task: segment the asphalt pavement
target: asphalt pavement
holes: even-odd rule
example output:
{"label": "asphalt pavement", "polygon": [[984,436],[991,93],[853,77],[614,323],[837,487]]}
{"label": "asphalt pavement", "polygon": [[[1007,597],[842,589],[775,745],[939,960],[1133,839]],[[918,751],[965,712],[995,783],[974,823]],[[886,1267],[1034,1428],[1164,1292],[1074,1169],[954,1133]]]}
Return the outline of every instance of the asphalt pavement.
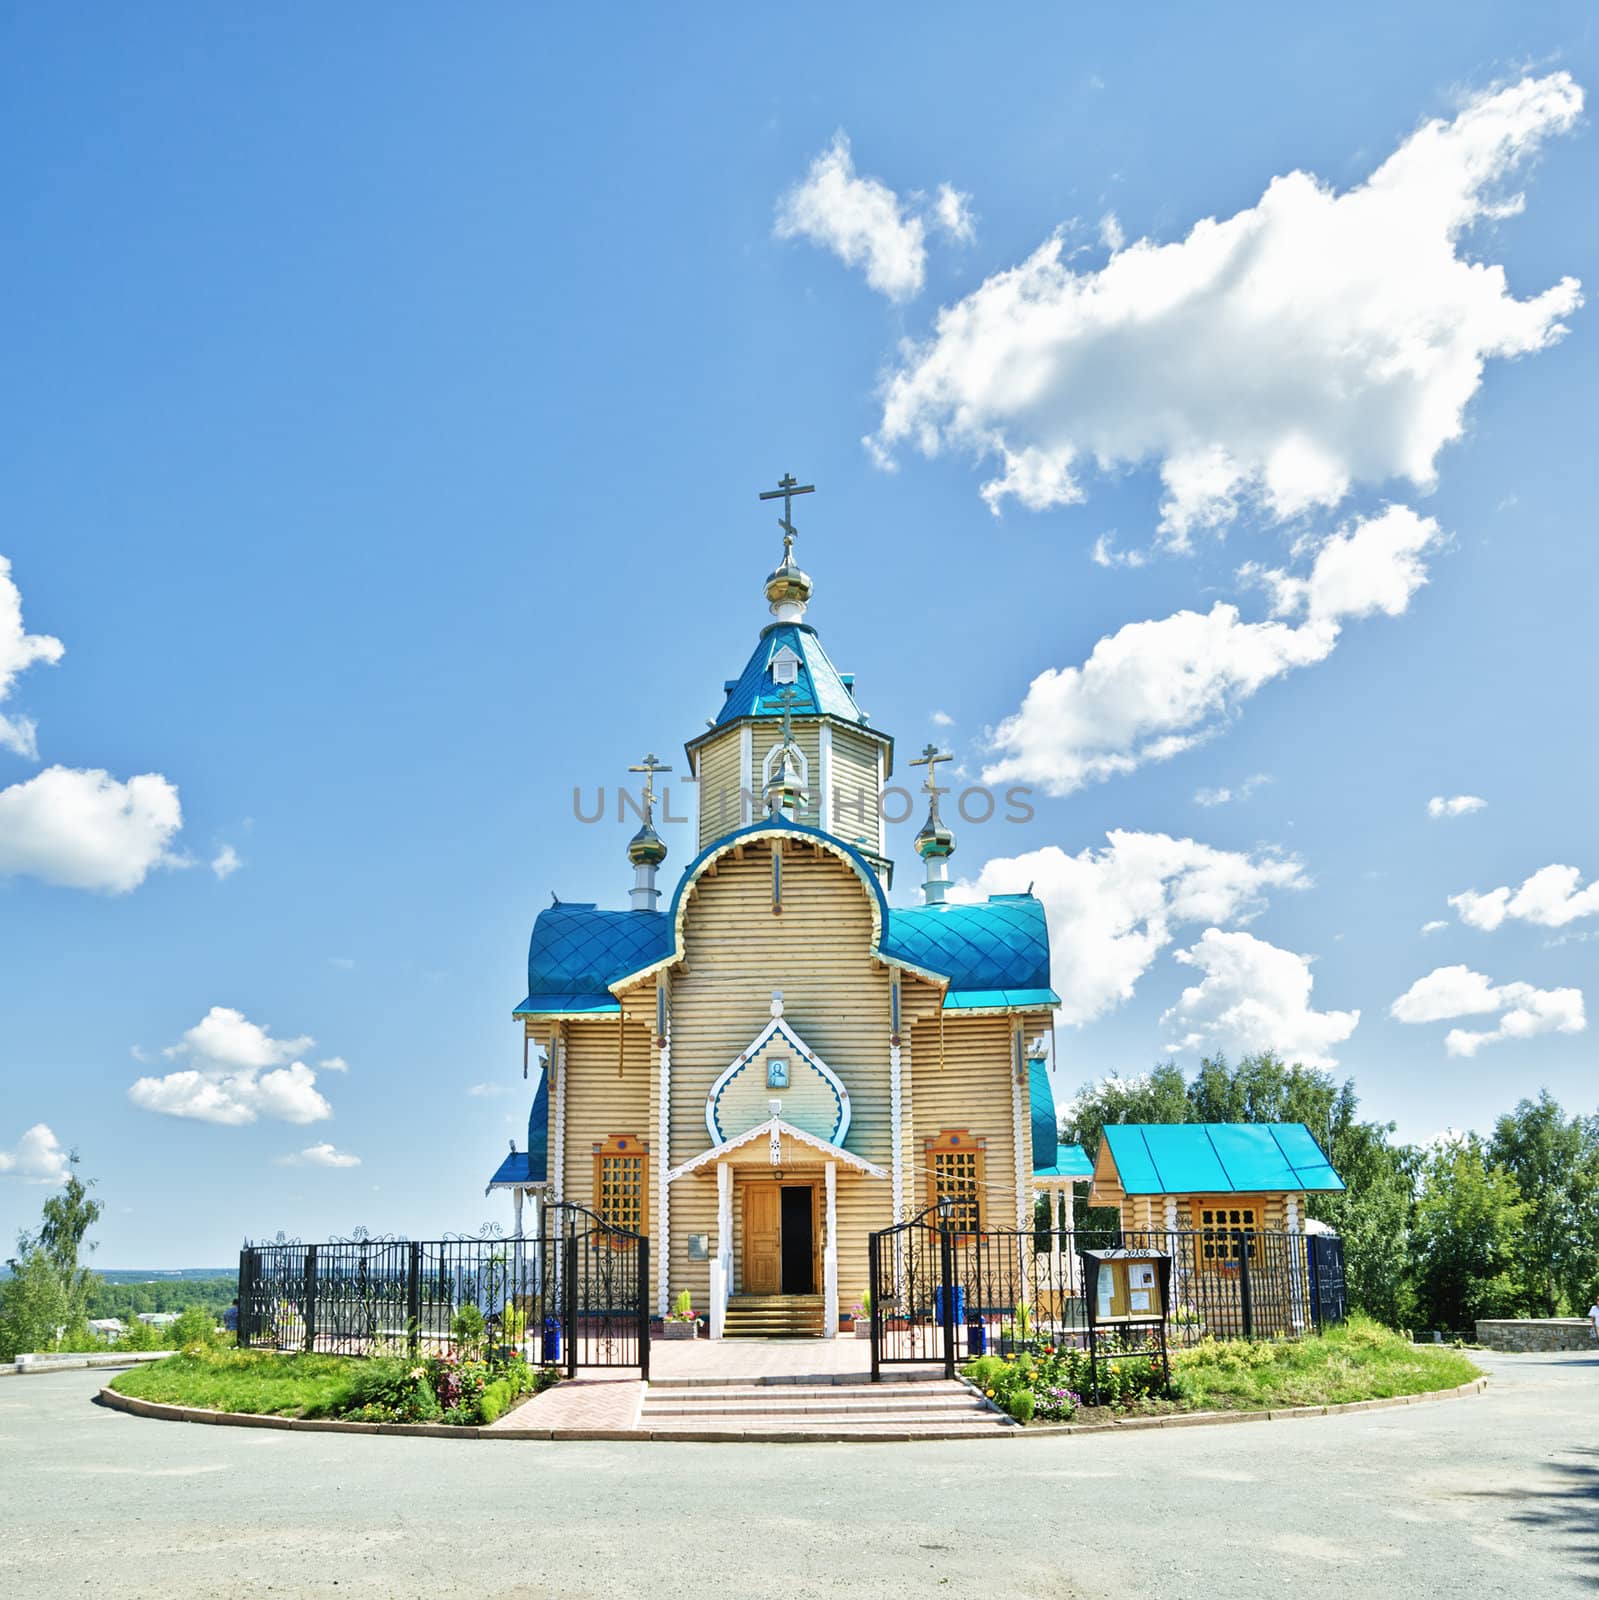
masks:
{"label": "asphalt pavement", "polygon": [[1327,1418],[1050,1439],[819,1445],[466,1441],[238,1429],[137,1419],[93,1404],[103,1372],[0,1378],[0,1595],[35,1600],[61,1596],[603,1597],[777,1597],[949,1594],[1139,1600],[1298,1600],[1319,1596],[1560,1599],[1599,1592],[1599,1354],[1484,1356],[1493,1380],[1484,1396]]}

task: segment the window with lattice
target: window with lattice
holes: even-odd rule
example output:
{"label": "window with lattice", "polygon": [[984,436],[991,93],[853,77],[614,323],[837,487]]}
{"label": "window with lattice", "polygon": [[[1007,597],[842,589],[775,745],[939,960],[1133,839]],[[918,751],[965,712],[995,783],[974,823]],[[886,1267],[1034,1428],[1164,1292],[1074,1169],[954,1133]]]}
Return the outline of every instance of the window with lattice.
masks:
{"label": "window with lattice", "polygon": [[594,1146],[595,1171],[594,1178],[595,1210],[605,1222],[615,1227],[641,1234],[646,1232],[649,1158],[647,1145],[632,1135],[610,1137],[603,1145]]}
{"label": "window with lattice", "polygon": [[1236,1270],[1241,1258],[1254,1259],[1254,1235],[1259,1229],[1259,1211],[1256,1203],[1229,1197],[1195,1199],[1193,1203],[1200,1265],[1220,1270]]}
{"label": "window with lattice", "polygon": [[938,1224],[946,1231],[963,1235],[976,1233],[981,1229],[984,1140],[974,1137],[965,1130],[944,1130],[937,1138],[926,1142],[927,1164],[933,1200],[949,1200],[949,1211]]}

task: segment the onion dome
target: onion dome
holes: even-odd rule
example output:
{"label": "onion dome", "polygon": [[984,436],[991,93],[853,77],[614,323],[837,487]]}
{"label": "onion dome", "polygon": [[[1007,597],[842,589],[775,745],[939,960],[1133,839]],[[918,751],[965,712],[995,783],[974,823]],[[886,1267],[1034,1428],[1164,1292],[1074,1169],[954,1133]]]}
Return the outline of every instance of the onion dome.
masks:
{"label": "onion dome", "polygon": [[814,586],[811,578],[798,566],[793,557],[791,540],[786,538],[783,562],[766,578],[765,593],[772,613],[786,620],[798,620],[812,596]]}
{"label": "onion dome", "polygon": [[949,858],[955,847],[954,835],[938,816],[936,797],[925,822],[915,838],[914,846],[919,856],[925,860]]}
{"label": "onion dome", "polygon": [[646,865],[654,867],[664,861],[668,852],[667,847],[650,822],[646,821],[629,842],[627,854],[630,862],[635,866]]}

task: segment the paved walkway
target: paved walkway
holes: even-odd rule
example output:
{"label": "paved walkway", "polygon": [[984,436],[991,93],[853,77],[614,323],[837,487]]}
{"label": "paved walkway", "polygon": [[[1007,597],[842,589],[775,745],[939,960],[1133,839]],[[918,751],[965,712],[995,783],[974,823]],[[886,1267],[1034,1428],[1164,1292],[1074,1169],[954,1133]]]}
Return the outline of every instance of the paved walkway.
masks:
{"label": "paved walkway", "polygon": [[[859,1387],[870,1378],[870,1341],[841,1338],[833,1340],[807,1339],[768,1341],[655,1341],[651,1346],[652,1385],[656,1392],[668,1387],[746,1383],[766,1386]],[[503,1416],[491,1429],[501,1433],[595,1429],[624,1434],[640,1428],[646,1388],[628,1368],[611,1373],[588,1373],[575,1380],[566,1380]],[[892,1368],[894,1375],[931,1375],[940,1369]]]}
{"label": "paved walkway", "polygon": [[0,1595],[36,1600],[112,1592],[119,1599],[286,1596],[591,1600],[701,1590],[758,1600],[951,1594],[1085,1600],[1561,1600],[1590,1600],[1599,1584],[1599,1354],[1484,1357],[1495,1379],[1484,1397],[1298,1422],[1030,1440],[1004,1438],[875,1446],[478,1442],[225,1428],[146,1421],[91,1404],[101,1373],[0,1378]]}

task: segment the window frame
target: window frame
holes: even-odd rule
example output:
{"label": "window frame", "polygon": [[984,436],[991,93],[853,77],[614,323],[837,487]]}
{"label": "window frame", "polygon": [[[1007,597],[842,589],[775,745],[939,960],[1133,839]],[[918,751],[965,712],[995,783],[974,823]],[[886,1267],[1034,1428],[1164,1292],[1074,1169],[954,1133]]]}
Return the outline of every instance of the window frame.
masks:
{"label": "window frame", "polygon": [[944,1192],[942,1181],[945,1175],[940,1166],[940,1158],[971,1163],[971,1175],[957,1178],[957,1183],[970,1186],[970,1199],[955,1199],[958,1215],[947,1226],[940,1217],[934,1226],[950,1234],[957,1240],[968,1239],[983,1231],[986,1138],[972,1135],[966,1128],[949,1128],[923,1140],[924,1158],[930,1204],[937,1204]]}
{"label": "window frame", "polygon": [[[1236,1274],[1243,1259],[1254,1260],[1256,1255],[1256,1236],[1264,1231],[1264,1199],[1260,1196],[1233,1195],[1197,1195],[1190,1198],[1192,1220],[1195,1237],[1196,1266],[1202,1271]],[[1203,1221],[1206,1211],[1213,1213],[1248,1213],[1252,1221],[1234,1220],[1231,1215],[1221,1223]],[[1244,1234],[1240,1248],[1232,1236],[1237,1233]]]}
{"label": "window frame", "polygon": [[[593,1211],[608,1227],[648,1237],[649,1201],[650,1145],[628,1132],[610,1135],[605,1141],[593,1144]],[[606,1163],[637,1163],[637,1227],[608,1214],[606,1203]],[[612,1235],[609,1242],[616,1248],[630,1248],[632,1241]]]}

